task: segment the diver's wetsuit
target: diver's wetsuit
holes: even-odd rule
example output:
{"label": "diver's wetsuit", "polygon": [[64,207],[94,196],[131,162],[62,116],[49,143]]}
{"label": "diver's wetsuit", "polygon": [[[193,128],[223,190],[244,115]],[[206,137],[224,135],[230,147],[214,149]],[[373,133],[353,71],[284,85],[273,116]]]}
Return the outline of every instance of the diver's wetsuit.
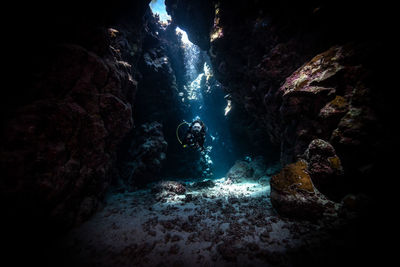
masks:
{"label": "diver's wetsuit", "polygon": [[202,152],[204,149],[204,144],[206,132],[206,128],[204,123],[200,120],[199,119],[194,121],[190,124],[190,125],[185,135],[185,139],[184,139],[182,144],[184,145],[188,145],[192,147],[199,148]]}

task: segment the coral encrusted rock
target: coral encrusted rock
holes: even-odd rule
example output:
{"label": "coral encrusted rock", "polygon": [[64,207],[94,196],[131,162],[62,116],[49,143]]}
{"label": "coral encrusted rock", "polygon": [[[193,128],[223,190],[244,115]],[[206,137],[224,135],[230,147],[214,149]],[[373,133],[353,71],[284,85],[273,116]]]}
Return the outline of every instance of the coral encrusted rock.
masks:
{"label": "coral encrusted rock", "polygon": [[178,182],[174,181],[161,181],[157,183],[151,189],[152,193],[155,193],[156,199],[159,201],[164,199],[170,196],[181,195],[182,195],[186,193],[186,189],[184,185]]}
{"label": "coral encrusted rock", "polygon": [[343,179],[343,170],[340,159],[336,154],[335,150],[330,143],[320,139],[314,139],[309,145],[305,153],[305,156],[308,163],[308,172],[310,175],[314,185],[317,187],[320,192],[328,196],[334,196],[340,191],[341,179]]}
{"label": "coral encrusted rock", "polygon": [[230,169],[226,175],[226,180],[232,182],[241,182],[242,180],[251,179],[254,173],[254,171],[251,167],[248,162],[240,160],[239,160],[235,162],[235,163]]}
{"label": "coral encrusted rock", "polygon": [[[365,183],[366,179],[372,179],[371,170],[375,162],[379,162],[379,155],[384,148],[385,136],[384,127],[378,116],[380,110],[384,110],[381,89],[377,88],[369,65],[360,61],[363,56],[363,48],[349,44],[342,46],[334,46],[324,52],[320,53],[289,76],[279,90],[282,96],[282,103],[280,109],[282,131],[281,138],[281,162],[287,164],[299,159],[312,141],[310,149],[325,154],[317,156],[314,152],[311,152],[311,166],[310,173],[315,184],[321,192],[332,197],[353,192],[354,188],[361,188]],[[312,142],[316,139],[327,141],[325,143],[318,141]],[[341,179],[343,169],[345,178]],[[325,153],[331,153],[327,157]],[[341,158],[335,157],[334,153]]]}
{"label": "coral encrusted rock", "polygon": [[135,185],[151,182],[157,180],[162,164],[166,157],[166,152],[168,144],[164,138],[162,124],[155,122],[142,124],[136,132],[134,138],[131,139],[130,147],[125,156],[125,158],[120,165],[120,175],[123,181],[129,190],[133,189]]}
{"label": "coral encrusted rock", "polygon": [[234,182],[240,182],[244,180],[252,180],[256,181],[265,175],[269,176],[272,174],[277,172],[277,166],[267,166],[264,156],[257,156],[253,158],[246,161],[242,160],[237,160],[233,166],[229,170],[225,176],[227,181]]}
{"label": "coral encrusted rock", "polygon": [[287,217],[312,220],[320,218],[326,213],[335,213],[335,207],[334,203],[328,200],[315,189],[310,176],[307,170],[308,166],[307,162],[303,160],[300,160],[295,163],[290,164],[284,167],[279,174],[273,176],[270,183],[271,187],[271,202],[279,213],[280,214]]}

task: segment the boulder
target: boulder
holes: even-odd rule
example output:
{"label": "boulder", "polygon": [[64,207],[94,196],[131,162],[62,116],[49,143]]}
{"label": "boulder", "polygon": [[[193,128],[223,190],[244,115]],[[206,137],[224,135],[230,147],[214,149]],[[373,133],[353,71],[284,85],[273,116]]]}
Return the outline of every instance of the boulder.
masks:
{"label": "boulder", "polygon": [[271,202],[278,212],[280,214],[287,217],[301,219],[314,220],[320,218],[327,213],[336,213],[335,204],[327,199],[315,189],[310,176],[307,170],[309,165],[303,159],[284,167],[279,174],[273,176],[270,182],[271,188]]}
{"label": "boulder", "polygon": [[248,162],[240,160],[237,160],[233,166],[232,166],[228,172],[225,177],[226,180],[232,182],[240,182],[244,180],[251,179],[253,179],[252,178],[254,174],[254,169],[250,166]]}
{"label": "boulder", "polygon": [[257,156],[249,162],[249,167],[254,170],[253,171],[252,179],[257,180],[261,177],[266,174],[267,168],[264,157],[260,156]]}
{"label": "boulder", "polygon": [[234,182],[240,182],[244,180],[252,180],[257,181],[261,178],[266,176],[270,176],[280,171],[280,164],[267,165],[265,158],[262,156],[257,156],[253,158],[248,157],[246,160],[237,160],[234,165],[233,165],[225,176],[227,181]]}
{"label": "boulder", "polygon": [[167,191],[172,193],[180,195],[185,193],[186,191],[186,190],[185,186],[178,182],[174,181],[160,181],[152,188],[152,192],[158,193],[163,191]]}
{"label": "boulder", "polygon": [[227,181],[234,182],[240,182],[244,180],[252,180],[257,181],[261,178],[266,176],[270,176],[278,172],[280,168],[280,164],[267,165],[265,158],[262,156],[256,156],[253,158],[247,157],[246,160],[237,160],[234,165],[233,165],[225,176]]}
{"label": "boulder", "polygon": [[341,189],[340,186],[342,184],[343,174],[343,170],[340,159],[336,154],[335,150],[331,144],[321,139],[314,139],[309,145],[305,153],[305,158],[308,162],[308,166],[307,170],[315,186],[322,193],[329,197],[334,198],[338,195]]}
{"label": "boulder", "polygon": [[186,189],[184,185],[178,182],[174,181],[160,181],[153,186],[151,190],[156,196],[157,201],[158,200],[162,200],[170,196],[181,195],[185,194],[186,190]]}

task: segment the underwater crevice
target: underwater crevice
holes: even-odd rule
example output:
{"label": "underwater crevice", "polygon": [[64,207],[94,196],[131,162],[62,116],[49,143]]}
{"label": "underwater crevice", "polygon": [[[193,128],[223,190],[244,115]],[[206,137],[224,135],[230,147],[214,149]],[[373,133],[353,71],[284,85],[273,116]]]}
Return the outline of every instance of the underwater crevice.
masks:
{"label": "underwater crevice", "polygon": [[[10,26],[10,18],[6,18],[4,49],[5,89],[1,98],[0,199],[3,218],[1,232],[5,246],[3,261],[16,265],[117,266],[209,266],[315,266],[359,264],[377,262],[385,264],[391,253],[383,237],[392,236],[395,181],[398,141],[396,134],[397,102],[392,75],[395,50],[389,38],[393,36],[391,6],[382,3],[318,2],[198,0],[118,0],[110,3],[71,1],[47,5],[42,3],[18,4],[6,9],[17,24]],[[187,142],[188,127],[196,118],[205,123],[204,150],[196,148],[198,140]]]}

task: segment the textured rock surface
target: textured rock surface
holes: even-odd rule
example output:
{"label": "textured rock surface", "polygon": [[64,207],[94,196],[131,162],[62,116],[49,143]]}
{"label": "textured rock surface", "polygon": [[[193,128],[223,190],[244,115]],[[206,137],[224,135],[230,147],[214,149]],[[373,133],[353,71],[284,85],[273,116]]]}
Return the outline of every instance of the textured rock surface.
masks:
{"label": "textured rock surface", "polygon": [[168,46],[164,36],[154,34],[157,31],[163,31],[154,25],[154,29],[147,29],[144,36],[143,55],[138,62],[138,66],[140,73],[139,83],[135,110],[136,112],[135,117],[140,123],[158,121],[164,125],[171,124],[171,131],[175,134],[173,124],[178,121],[175,117],[179,114],[180,106],[176,81],[175,73],[171,65],[171,58],[168,54]]}
{"label": "textured rock surface", "polygon": [[328,196],[333,197],[341,192],[341,186],[344,182],[342,181],[343,177],[343,169],[341,165],[341,162],[334,149],[329,143],[323,140],[319,139],[314,139],[309,145],[305,153],[305,158],[308,163],[308,168],[307,170],[310,175],[314,185],[317,187],[320,192]]}
{"label": "textured rock surface", "polygon": [[271,176],[279,171],[280,167],[276,165],[268,166],[263,156],[257,156],[247,161],[243,160],[237,160],[233,166],[228,171],[225,176],[226,180],[232,182],[239,182],[247,180],[253,180],[255,181],[259,179],[264,176]]}
{"label": "textured rock surface", "polygon": [[249,165],[249,163],[245,161],[239,160],[235,162],[235,163],[230,169],[226,175],[225,177],[227,181],[236,182],[240,182],[247,179],[251,179],[253,177],[254,171]]}
{"label": "textured rock surface", "polygon": [[262,156],[258,156],[254,158],[249,162],[249,165],[254,171],[252,176],[254,180],[257,180],[264,175],[266,175],[267,171],[267,166],[265,158]]}
{"label": "textured rock surface", "polygon": [[[189,149],[183,149],[176,137],[176,128],[181,123],[183,118],[190,117],[187,113],[191,110],[188,106],[188,102],[182,102],[178,92],[184,92],[183,86],[187,80],[185,70],[182,45],[175,32],[176,24],[172,23],[164,29],[150,14],[146,14],[147,24],[143,33],[142,57],[138,61],[138,89],[134,109],[134,116],[135,122],[139,124],[150,123],[154,121],[160,122],[163,126],[164,139],[169,140],[168,148],[166,152],[166,159],[162,170],[161,175],[165,177],[201,177],[206,160],[200,152]],[[124,142],[128,147],[131,138],[134,134],[132,133]],[[182,132],[186,127],[181,127]]]}
{"label": "textured rock surface", "polygon": [[131,191],[134,186],[141,185],[157,180],[162,167],[162,163],[165,159],[168,145],[164,138],[161,124],[157,122],[147,123],[142,125],[135,131],[135,135],[131,139],[131,144],[126,154],[120,160],[120,177],[127,187]]}
{"label": "textured rock surface", "polygon": [[327,51],[318,55],[287,78],[285,84],[279,89],[278,93],[282,99],[279,116],[282,123],[281,126],[282,130],[281,141],[282,153],[281,160],[285,162],[290,162],[304,152],[312,138],[317,136],[329,139],[333,130],[340,120],[346,113],[348,109],[348,102],[352,94],[353,87],[355,82],[351,80],[352,76],[346,74],[353,74],[361,71],[360,66],[356,65],[349,65],[345,66],[342,62],[346,59],[350,59],[353,52],[349,48],[337,47],[333,47]]}
{"label": "textured rock surface", "polygon": [[178,182],[174,181],[162,181],[157,183],[153,186],[151,191],[156,194],[156,199],[159,201],[163,201],[165,202],[167,197],[178,195],[182,195],[185,194],[186,190],[185,186],[182,184]]}
{"label": "textured rock surface", "polygon": [[[375,41],[380,34],[376,31],[377,27],[371,25],[368,17],[382,11],[371,5],[360,6],[355,4],[349,4],[345,10],[340,8],[340,4],[317,5],[309,2],[296,3],[251,1],[243,2],[220,1],[214,23],[213,32],[219,34],[213,35],[209,52],[215,76],[221,83],[234,105],[241,105],[254,119],[262,134],[259,139],[269,138],[272,142],[280,147],[282,165],[296,162],[304,153],[311,141],[315,139],[323,139],[333,146],[340,160],[345,175],[341,182],[341,196],[347,193],[366,190],[373,194],[373,176],[386,166],[376,155],[387,155],[394,137],[387,133],[393,130],[390,122],[395,109],[394,102],[382,89],[388,85],[387,80],[378,77],[388,77],[380,66],[385,66],[390,55],[381,43]],[[369,24],[374,33],[365,31],[365,24]],[[325,191],[329,196],[336,193]],[[352,14],[363,14],[356,18]]]}
{"label": "textured rock surface", "polygon": [[[341,190],[343,195],[363,186],[370,175],[370,168],[380,160],[376,157],[384,148],[385,132],[382,122],[378,120],[377,112],[382,109],[379,92],[372,82],[371,71],[356,60],[363,54],[362,46],[358,48],[351,46],[336,46],[318,55],[287,78],[285,83],[278,91],[282,96],[282,104],[280,108],[280,114],[283,128],[281,138],[282,155],[281,160],[285,162],[289,162],[304,152],[311,140],[319,137],[330,142],[333,146],[324,152],[331,151],[333,163],[320,163],[326,166],[334,164],[337,168],[335,176],[341,176],[344,170],[345,179],[337,179],[340,183],[323,186],[320,179],[316,173],[321,171],[314,170],[316,184],[327,194],[333,195]],[[335,157],[332,153],[336,153],[340,158]],[[331,145],[323,143],[327,148]],[[317,143],[313,143],[314,148]]]}
{"label": "textured rock surface", "polygon": [[[209,36],[211,30],[215,12],[214,7],[213,1],[205,0],[207,1],[195,0],[190,1],[176,0],[166,0],[165,3],[167,8],[167,12],[171,15],[173,21],[181,28],[187,32],[189,40],[204,50],[208,50],[210,46]],[[195,21],[197,23],[192,23]]]}
{"label": "textured rock surface", "polygon": [[[24,66],[23,75],[20,71],[10,74],[9,79],[14,81],[8,93],[2,100],[1,111],[2,121],[1,168],[4,178],[0,181],[1,199],[6,213],[16,230],[17,226],[28,219],[32,224],[23,228],[31,235],[43,233],[43,241],[51,230],[62,231],[66,228],[83,221],[101,206],[101,201],[115,171],[116,151],[122,140],[133,126],[132,109],[137,83],[133,76],[132,61],[137,58],[138,53],[133,48],[133,44],[140,41],[140,28],[135,24],[140,23],[147,6],[146,1],[116,1],[111,5],[89,1],[82,3],[73,0],[59,4],[63,7],[40,3],[25,5],[19,14],[23,28],[14,29],[10,36],[14,41],[9,50],[13,57],[9,70],[20,70]],[[31,40],[28,46],[25,41]],[[129,26],[122,26],[126,22]]]}
{"label": "textured rock surface", "polygon": [[[127,98],[124,92],[134,93],[135,84],[123,65],[112,57],[102,58],[78,45],[60,45],[51,51],[51,60],[47,69],[40,73],[40,77],[34,86],[41,98],[17,110],[14,118],[10,119],[6,127],[7,131],[1,153],[2,167],[7,177],[1,183],[3,194],[11,198],[26,197],[24,205],[46,203],[43,212],[48,213],[64,225],[72,225],[76,220],[80,221],[78,214],[89,214],[95,210],[111,179],[110,173],[117,145],[133,125],[131,104],[132,98]],[[85,211],[81,212],[82,207]]]}
{"label": "textured rock surface", "polygon": [[300,160],[295,163],[290,164],[284,167],[280,173],[272,177],[270,184],[271,184],[271,202],[280,214],[288,217],[304,219],[315,219],[320,218],[325,214],[330,212],[332,216],[336,213],[335,204],[327,199],[315,189],[310,176],[307,170],[308,166],[307,162]]}

